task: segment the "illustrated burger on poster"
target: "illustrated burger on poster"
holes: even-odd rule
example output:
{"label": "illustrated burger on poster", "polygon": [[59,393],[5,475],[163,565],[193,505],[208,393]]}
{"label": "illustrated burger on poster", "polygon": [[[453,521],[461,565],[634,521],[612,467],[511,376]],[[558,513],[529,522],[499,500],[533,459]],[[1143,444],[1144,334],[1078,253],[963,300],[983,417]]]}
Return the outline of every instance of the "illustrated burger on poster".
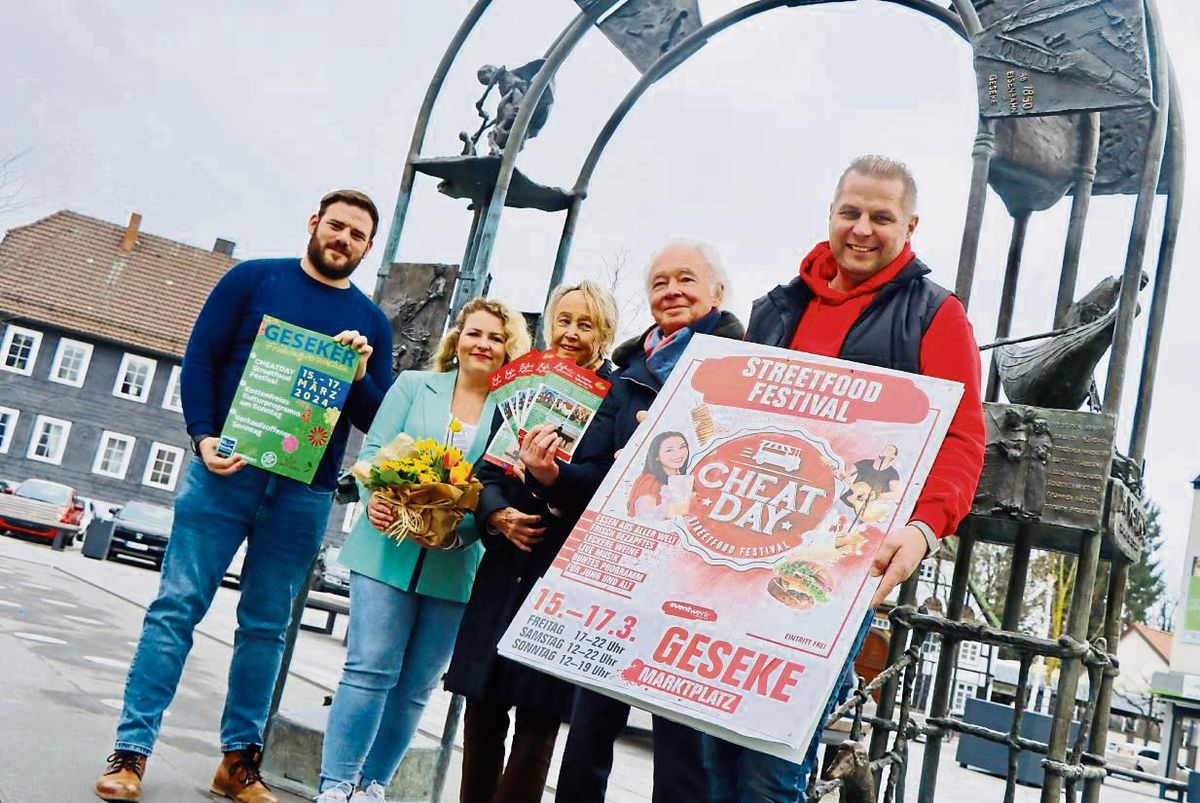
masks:
{"label": "illustrated burger on poster", "polygon": [[[906,524],[962,392],[955,383],[757,345],[699,336],[694,339],[547,574],[502,641],[502,654],[754,747],[790,756],[810,739],[825,701],[847,656],[878,580],[867,577],[870,563],[888,530]],[[576,662],[570,642],[597,630],[571,613],[604,610],[628,627],[599,629],[611,660],[602,668]],[[535,644],[531,629],[562,629],[562,650],[521,650],[517,643]],[[547,621],[546,600],[561,602]]]}

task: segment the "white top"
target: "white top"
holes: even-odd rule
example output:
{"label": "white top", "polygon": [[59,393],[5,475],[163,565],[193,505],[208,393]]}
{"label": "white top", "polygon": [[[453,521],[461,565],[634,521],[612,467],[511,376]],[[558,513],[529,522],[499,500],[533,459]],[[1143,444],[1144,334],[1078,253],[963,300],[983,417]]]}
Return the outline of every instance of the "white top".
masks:
{"label": "white top", "polygon": [[469,449],[475,437],[479,425],[471,425],[460,420],[461,430],[457,433],[452,433],[450,444],[464,453]]}

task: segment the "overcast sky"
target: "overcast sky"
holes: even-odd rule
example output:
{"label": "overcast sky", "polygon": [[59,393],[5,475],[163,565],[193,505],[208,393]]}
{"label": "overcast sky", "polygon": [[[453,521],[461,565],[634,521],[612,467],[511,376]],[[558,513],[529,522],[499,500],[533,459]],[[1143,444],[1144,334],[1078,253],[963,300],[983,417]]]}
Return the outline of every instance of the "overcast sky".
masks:
{"label": "overcast sky", "polygon": [[[51,0],[6,8],[0,156],[25,152],[17,164],[25,205],[0,217],[0,232],[65,208],[118,223],[138,211],[148,232],[209,249],[217,236],[235,240],[238,258],[299,255],[305,241],[304,223],[322,193],[337,186],[361,187],[388,211],[394,203],[417,108],[440,54],[472,2],[465,0],[345,0],[339,3],[213,0],[186,13],[176,4],[136,0]],[[921,220],[913,245],[941,282],[953,287],[976,124],[974,77],[967,45],[930,17],[881,2],[862,0],[815,7],[781,8],[728,31],[648,93],[622,126],[602,159],[581,217],[568,277],[587,278],[623,252],[635,272],[663,239],[681,235],[708,239],[720,249],[734,278],[733,309],[744,316],[754,298],[793,275],[800,257],[825,235],[830,190],[845,162],[864,152],[882,152],[908,161],[921,183]],[[1147,489],[1164,510],[1166,580],[1177,589],[1200,454],[1192,438],[1200,392],[1194,307],[1200,296],[1200,237],[1191,203],[1185,208],[1147,456]],[[638,75],[598,31],[591,32],[557,76],[558,104],[541,136],[529,143],[518,164],[535,180],[570,188],[595,134]],[[514,66],[540,55],[578,10],[571,0],[496,0],[455,64],[433,117],[425,155],[456,155],[458,131],[475,125],[476,67],[486,61]],[[493,293],[530,310],[541,306],[561,227],[562,216],[508,209],[493,262]],[[1050,322],[1069,204],[1066,200],[1031,222],[1018,299],[1015,333],[1043,331]],[[446,199],[428,178],[418,184],[397,259],[460,262],[470,218],[465,202]],[[1110,196],[1092,201],[1079,290],[1122,268],[1134,199]],[[991,339],[1011,221],[996,195],[990,195],[971,314],[980,343]],[[1187,111],[1200,120],[1200,18],[1194,0],[1158,0]],[[370,290],[385,237],[355,279]],[[706,21],[741,4],[730,0],[701,1]],[[1200,148],[1193,133],[1188,168],[1195,189]],[[1162,200],[1145,263],[1154,270]],[[1122,417],[1122,448],[1127,441],[1128,409]],[[1136,393],[1134,369],[1124,398]]]}

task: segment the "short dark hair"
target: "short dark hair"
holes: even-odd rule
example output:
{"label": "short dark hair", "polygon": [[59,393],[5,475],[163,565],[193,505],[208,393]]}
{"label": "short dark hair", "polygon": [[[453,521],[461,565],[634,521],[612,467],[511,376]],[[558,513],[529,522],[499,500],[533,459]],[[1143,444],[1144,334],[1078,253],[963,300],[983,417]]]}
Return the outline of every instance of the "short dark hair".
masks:
{"label": "short dark hair", "polygon": [[340,202],[363,209],[368,213],[372,221],[372,229],[368,239],[372,241],[378,227],[379,219],[379,213],[373,201],[364,193],[351,189],[342,189],[330,192],[321,199],[318,212],[318,219],[322,218],[330,205]]}

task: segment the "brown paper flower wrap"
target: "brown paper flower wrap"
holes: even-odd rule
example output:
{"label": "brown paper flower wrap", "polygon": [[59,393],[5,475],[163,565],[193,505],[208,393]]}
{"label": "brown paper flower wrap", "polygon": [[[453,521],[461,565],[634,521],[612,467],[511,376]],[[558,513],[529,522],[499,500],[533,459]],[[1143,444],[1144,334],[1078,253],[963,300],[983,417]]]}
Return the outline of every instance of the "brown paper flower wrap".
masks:
{"label": "brown paper flower wrap", "polygon": [[456,529],[468,512],[474,512],[483,486],[472,475],[472,467],[459,449],[449,445],[452,436],[461,431],[462,424],[453,418],[448,427],[446,442],[440,444],[432,438],[417,441],[402,433],[380,449],[372,461],[359,461],[352,466],[351,473],[361,484],[372,491],[371,497],[388,508],[396,520],[382,534],[399,543],[410,538],[423,547],[447,550],[458,545]]}
{"label": "brown paper flower wrap", "polygon": [[444,549],[453,547],[457,542],[456,528],[462,521],[466,513],[475,511],[483,485],[473,477],[465,487],[444,483],[427,483],[375,489],[371,495],[392,512],[396,520],[382,534],[399,542],[417,535],[429,548]]}

